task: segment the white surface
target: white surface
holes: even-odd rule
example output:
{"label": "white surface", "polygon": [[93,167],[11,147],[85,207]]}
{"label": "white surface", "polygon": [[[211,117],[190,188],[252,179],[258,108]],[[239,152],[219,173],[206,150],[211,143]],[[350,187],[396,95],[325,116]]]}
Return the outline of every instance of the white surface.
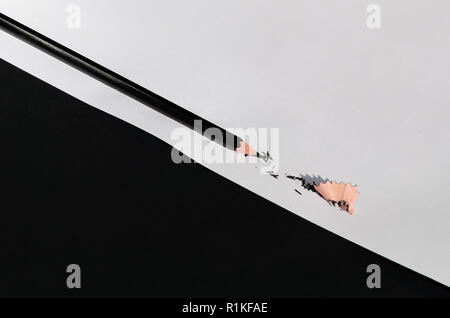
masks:
{"label": "white surface", "polygon": [[[66,7],[73,1],[53,0],[0,0],[0,11],[161,95],[224,127],[280,127],[280,168],[282,172],[319,174],[324,177],[356,183],[360,192],[354,216],[336,211],[316,196],[304,191],[302,198],[293,191],[290,182],[261,175],[249,165],[210,165],[210,169],[301,216],[339,235],[449,286],[450,282],[450,215],[446,200],[450,182],[449,118],[450,84],[449,2],[420,0],[376,1],[382,8],[382,29],[368,30],[365,23],[367,2],[358,0],[288,1],[237,0],[217,1],[148,1],[76,0],[82,11],[82,29],[68,29]],[[0,57],[78,98],[145,130],[171,144],[170,133],[179,125],[0,31]]]}

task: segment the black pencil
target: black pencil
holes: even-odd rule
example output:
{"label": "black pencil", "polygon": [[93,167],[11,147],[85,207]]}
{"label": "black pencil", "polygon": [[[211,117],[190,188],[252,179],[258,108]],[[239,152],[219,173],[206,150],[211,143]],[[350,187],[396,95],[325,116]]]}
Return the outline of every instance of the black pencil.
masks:
{"label": "black pencil", "polygon": [[[88,75],[121,92],[143,104],[161,113],[183,125],[193,130],[231,150],[240,152],[246,155],[254,154],[259,157],[259,153],[255,151],[239,137],[189,111],[139,85],[66,47],[56,42],[28,27],[0,13],[0,28],[12,35],[30,44],[36,48],[50,55]],[[194,123],[200,120],[202,124],[200,130]],[[223,140],[217,137],[219,131]]]}

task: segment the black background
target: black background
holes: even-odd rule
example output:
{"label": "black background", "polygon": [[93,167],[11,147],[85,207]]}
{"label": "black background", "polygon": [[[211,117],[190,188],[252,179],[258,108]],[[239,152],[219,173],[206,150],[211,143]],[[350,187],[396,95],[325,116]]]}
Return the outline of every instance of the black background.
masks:
{"label": "black background", "polygon": [[[322,229],[231,182],[197,164],[174,164],[170,157],[171,148],[167,144],[60,91],[0,60],[0,161],[1,171],[0,216],[0,297],[379,297],[450,296],[450,289]],[[382,289],[373,290],[366,288],[366,266],[373,263],[380,264],[382,271]],[[73,263],[80,264],[82,271],[82,288],[77,290],[66,288],[66,266]],[[340,213],[331,208],[329,213]]]}

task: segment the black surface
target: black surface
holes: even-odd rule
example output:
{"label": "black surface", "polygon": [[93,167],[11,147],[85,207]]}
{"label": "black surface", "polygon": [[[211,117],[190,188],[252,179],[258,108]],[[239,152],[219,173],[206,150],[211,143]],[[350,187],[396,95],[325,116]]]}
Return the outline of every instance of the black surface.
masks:
{"label": "black surface", "polygon": [[[450,289],[381,257],[318,227],[196,164],[177,165],[171,162],[169,146],[152,136],[77,100],[1,60],[0,67],[0,164],[1,170],[0,273],[0,297],[26,296],[30,297],[113,296],[142,297],[333,297],[450,296]],[[73,262],[82,267],[82,289],[70,291],[66,286],[66,266]],[[382,271],[382,289],[371,290],[366,287],[366,266],[372,263],[380,264]],[[331,208],[329,213],[340,213]]]}

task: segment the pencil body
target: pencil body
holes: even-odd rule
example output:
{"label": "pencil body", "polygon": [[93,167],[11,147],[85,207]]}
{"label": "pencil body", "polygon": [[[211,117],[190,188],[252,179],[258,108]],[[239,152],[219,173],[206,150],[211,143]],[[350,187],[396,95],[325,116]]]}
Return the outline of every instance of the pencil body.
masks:
{"label": "pencil body", "polygon": [[[21,39],[38,49],[115,89],[145,105],[155,110],[206,137],[217,142],[228,149],[235,150],[241,145],[242,139],[214,124],[185,109],[114,72],[66,47],[54,41],[18,22],[0,13],[0,28],[17,38]],[[201,131],[198,130],[199,125],[195,125],[196,121],[202,121]],[[223,141],[217,138],[217,132],[221,133]]]}

